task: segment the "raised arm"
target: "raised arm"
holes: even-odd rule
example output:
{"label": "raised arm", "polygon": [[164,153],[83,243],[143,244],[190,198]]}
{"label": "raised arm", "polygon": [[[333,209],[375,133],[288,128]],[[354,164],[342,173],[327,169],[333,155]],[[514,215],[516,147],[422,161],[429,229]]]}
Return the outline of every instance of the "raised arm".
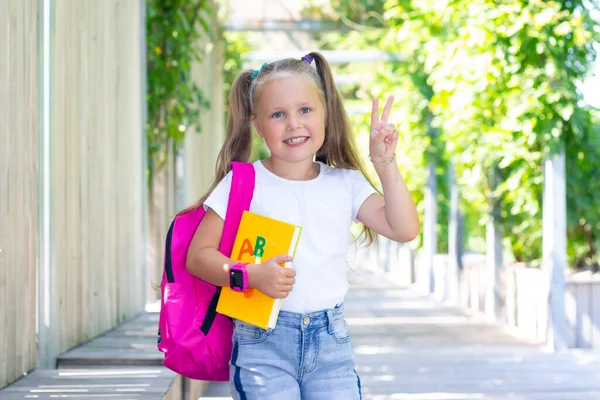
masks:
{"label": "raised arm", "polygon": [[363,203],[358,212],[357,219],[373,230],[390,239],[400,242],[407,242],[412,240],[420,233],[420,222],[414,202],[396,164],[395,153],[398,142],[398,132],[393,124],[388,123],[394,98],[390,96],[387,100],[381,118],[379,116],[379,100],[374,98],[371,118],[370,157],[382,185],[383,195],[375,194],[371,196]]}

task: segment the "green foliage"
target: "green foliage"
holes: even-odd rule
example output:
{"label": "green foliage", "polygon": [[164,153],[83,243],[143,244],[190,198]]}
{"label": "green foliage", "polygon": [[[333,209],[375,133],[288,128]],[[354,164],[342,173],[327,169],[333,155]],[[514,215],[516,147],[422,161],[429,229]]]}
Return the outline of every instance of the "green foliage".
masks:
{"label": "green foliage", "polygon": [[585,111],[582,116],[576,111],[573,117],[580,118],[581,127],[588,127],[586,131],[582,132],[583,138],[575,140],[571,137],[566,145],[566,166],[568,173],[566,184],[568,195],[567,199],[568,217],[568,253],[573,256],[573,266],[580,269],[586,266],[592,266],[597,272],[600,268],[600,261],[598,256],[600,248],[600,210],[598,196],[600,177],[600,116]]}
{"label": "green foliage", "polygon": [[302,13],[305,18],[311,18],[318,19],[322,17],[323,13],[327,13],[328,19],[337,20],[342,24],[353,29],[360,30],[364,28],[379,28],[385,25],[383,13],[385,4],[387,0],[330,0],[327,9],[323,11],[323,5],[321,1],[316,4],[309,4],[304,8]]}
{"label": "green foliage", "polygon": [[[401,130],[400,150],[405,161],[399,166],[418,202],[426,182],[424,168],[430,158],[437,163],[439,188],[446,186],[444,167],[451,158],[457,170],[466,222],[465,237],[485,234],[484,225],[495,203],[500,207],[500,224],[511,245],[511,251],[517,261],[536,261],[541,257],[543,160],[565,145],[567,160],[569,257],[572,264],[580,266],[598,261],[600,210],[600,199],[592,194],[600,192],[600,147],[596,118],[590,108],[583,104],[578,86],[588,74],[596,55],[592,45],[599,40],[598,28],[582,1],[532,0],[512,0],[499,3],[491,0],[435,0],[370,2],[366,0],[337,0],[336,12],[325,17],[331,18],[341,14],[362,24],[372,24],[380,29],[328,34],[320,36],[323,49],[364,49],[375,48],[397,54],[402,61],[372,65],[346,65],[343,70],[361,76],[355,98],[365,106],[372,96],[397,95],[394,116]],[[439,233],[446,230],[445,204],[440,204]],[[363,18],[365,8],[383,16],[383,22]],[[361,135],[365,134],[366,115],[355,119]],[[442,191],[441,200],[446,203],[447,196]],[[445,246],[445,236],[440,236],[441,245]]]}
{"label": "green foliage", "polygon": [[244,55],[248,53],[251,49],[248,39],[248,33],[240,32],[230,31],[232,32],[225,32],[223,36],[226,44],[225,49],[225,60],[223,72],[224,76],[224,91],[227,97],[228,98],[231,87],[238,74],[242,71],[245,60]]}
{"label": "green foliage", "polygon": [[171,144],[175,151],[183,142],[184,137],[190,126],[200,132],[199,115],[201,108],[207,108],[209,103],[192,79],[191,71],[193,63],[201,60],[204,53],[201,39],[212,33],[210,26],[213,22],[211,6],[211,2],[204,0],[148,0],[147,5],[147,93],[148,121],[146,127],[148,159],[148,168],[150,175],[161,168],[167,161]]}

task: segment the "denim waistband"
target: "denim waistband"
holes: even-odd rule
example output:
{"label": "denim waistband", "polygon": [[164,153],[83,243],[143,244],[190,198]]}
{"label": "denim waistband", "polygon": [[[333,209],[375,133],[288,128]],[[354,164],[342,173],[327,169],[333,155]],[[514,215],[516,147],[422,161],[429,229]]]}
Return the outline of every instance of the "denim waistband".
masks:
{"label": "denim waistband", "polygon": [[328,326],[335,321],[344,318],[343,309],[343,304],[342,304],[332,309],[328,309],[304,314],[282,311],[280,311],[277,321],[277,325],[284,325],[288,327],[296,328],[304,330],[305,329]]}

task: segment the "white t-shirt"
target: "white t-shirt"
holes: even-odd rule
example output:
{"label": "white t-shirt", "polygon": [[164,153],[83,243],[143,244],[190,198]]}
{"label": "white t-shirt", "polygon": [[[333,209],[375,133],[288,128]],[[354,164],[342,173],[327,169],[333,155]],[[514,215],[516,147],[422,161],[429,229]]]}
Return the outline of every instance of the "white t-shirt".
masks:
{"label": "white t-shirt", "polygon": [[[260,160],[253,163],[256,175],[254,194],[249,211],[303,227],[292,265],[296,272],[296,282],[293,289],[281,305],[281,310],[298,313],[305,313],[332,308],[342,303],[348,288],[346,269],[351,220],[357,221],[356,216],[361,205],[369,196],[376,192],[359,171],[336,168],[320,163],[320,172],[316,178],[306,181],[291,181],[277,176],[264,167]],[[203,205],[212,208],[221,218],[225,218],[232,176],[231,171],[217,186]]]}

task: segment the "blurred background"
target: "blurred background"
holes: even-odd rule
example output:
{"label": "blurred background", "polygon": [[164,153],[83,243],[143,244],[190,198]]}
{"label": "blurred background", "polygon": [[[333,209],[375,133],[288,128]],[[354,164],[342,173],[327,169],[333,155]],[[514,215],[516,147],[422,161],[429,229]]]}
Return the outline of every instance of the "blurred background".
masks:
{"label": "blurred background", "polygon": [[[331,63],[364,158],[367,162],[371,98],[396,96],[392,118],[399,128],[398,165],[417,204],[423,226],[420,236],[404,246],[381,239],[365,250],[349,246],[349,280],[356,283],[385,278],[472,311],[481,313],[541,343],[560,337],[567,347],[600,348],[600,111],[600,68],[596,60],[600,30],[599,2],[574,0],[311,0],[0,0],[0,307],[0,388],[36,367],[54,367],[58,355],[109,330],[148,309],[155,309],[160,293],[151,286],[161,282],[165,232],[176,212],[196,202],[212,182],[216,157],[224,138],[228,92],[239,71],[286,57],[300,58],[309,51],[320,50]],[[252,159],[269,154],[257,138]],[[555,327],[549,315],[563,315],[566,324]],[[559,335],[548,336],[548,325]]]}

